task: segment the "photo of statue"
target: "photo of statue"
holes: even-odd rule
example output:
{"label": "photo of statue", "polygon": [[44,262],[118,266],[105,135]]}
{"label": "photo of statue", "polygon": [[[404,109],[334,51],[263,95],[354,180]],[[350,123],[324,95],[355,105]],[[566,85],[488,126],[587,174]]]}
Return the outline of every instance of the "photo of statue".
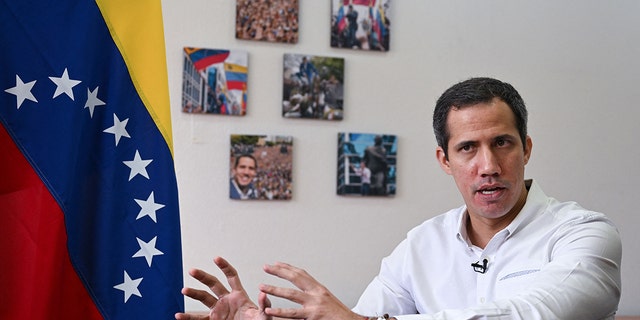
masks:
{"label": "photo of statue", "polygon": [[383,196],[393,196],[396,192],[396,177],[397,137],[393,135],[360,133],[338,133],[338,153],[337,194],[342,195]]}

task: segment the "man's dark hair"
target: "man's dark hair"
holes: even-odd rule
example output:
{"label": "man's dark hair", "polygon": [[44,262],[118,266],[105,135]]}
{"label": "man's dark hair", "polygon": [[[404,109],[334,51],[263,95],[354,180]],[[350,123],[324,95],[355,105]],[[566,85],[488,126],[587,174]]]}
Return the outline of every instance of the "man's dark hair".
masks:
{"label": "man's dark hair", "polygon": [[377,147],[378,146],[382,145],[383,140],[382,136],[378,135],[377,134],[374,138],[374,143]]}
{"label": "man's dark hair", "polygon": [[249,154],[241,154],[236,156],[234,165],[234,169],[237,168],[240,159],[244,157],[252,159],[254,161],[255,169],[257,169],[258,165],[256,158],[253,155]]}
{"label": "man's dark hair", "polygon": [[448,158],[448,144],[450,137],[450,133],[447,127],[447,118],[451,109],[459,109],[480,103],[487,103],[495,98],[499,98],[508,105],[514,114],[517,128],[524,147],[526,148],[527,124],[527,112],[525,104],[520,95],[514,87],[509,84],[496,79],[481,77],[469,79],[455,84],[444,92],[437,101],[433,116],[433,129],[438,144],[444,151],[446,157]]}

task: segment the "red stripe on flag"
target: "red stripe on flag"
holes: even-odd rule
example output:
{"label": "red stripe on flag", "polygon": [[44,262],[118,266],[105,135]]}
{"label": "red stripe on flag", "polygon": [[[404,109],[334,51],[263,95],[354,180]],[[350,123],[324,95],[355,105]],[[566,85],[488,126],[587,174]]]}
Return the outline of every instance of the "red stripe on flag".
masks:
{"label": "red stripe on flag", "polygon": [[246,84],[245,82],[237,81],[227,81],[227,88],[230,90],[246,90]]}
{"label": "red stripe on flag", "polygon": [[353,4],[354,5],[362,5],[371,6],[374,4],[373,0],[344,0],[343,3],[345,5]]}
{"label": "red stripe on flag", "polygon": [[0,302],[0,319],[49,319],[58,315],[64,315],[66,319],[102,319],[101,315],[80,280],[71,263],[66,245],[67,239],[63,214],[59,206],[6,131],[4,125],[0,124],[0,196],[0,207],[2,223],[0,223]]}
{"label": "red stripe on flag", "polygon": [[199,71],[201,71],[209,66],[213,64],[220,63],[224,62],[227,58],[229,56],[229,52],[228,52],[221,54],[217,54],[205,57],[195,62],[194,63],[194,67]]}

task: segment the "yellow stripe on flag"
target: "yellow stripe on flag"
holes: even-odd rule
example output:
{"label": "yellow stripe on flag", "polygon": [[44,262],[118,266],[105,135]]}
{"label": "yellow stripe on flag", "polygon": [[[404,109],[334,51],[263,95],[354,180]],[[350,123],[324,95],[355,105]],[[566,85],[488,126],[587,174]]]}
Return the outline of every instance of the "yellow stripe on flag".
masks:
{"label": "yellow stripe on flag", "polygon": [[136,89],[146,107],[165,139],[169,148],[173,154],[169,96],[168,91],[168,82],[162,14],[161,0],[96,0],[112,36],[124,59]]}
{"label": "yellow stripe on flag", "polygon": [[196,51],[200,50],[200,48],[186,47],[184,47],[184,51],[189,55]]}
{"label": "yellow stripe on flag", "polygon": [[246,73],[247,73],[248,69],[246,66],[244,66],[236,64],[225,63],[224,66],[225,71],[231,72]]}

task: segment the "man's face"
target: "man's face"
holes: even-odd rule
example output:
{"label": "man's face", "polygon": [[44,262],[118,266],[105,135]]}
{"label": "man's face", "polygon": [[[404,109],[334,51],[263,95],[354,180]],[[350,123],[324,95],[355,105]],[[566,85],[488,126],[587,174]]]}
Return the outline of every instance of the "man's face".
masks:
{"label": "man's face", "polygon": [[491,102],[478,104],[458,109],[452,109],[447,118],[447,125],[450,135],[448,146],[448,160],[444,154],[444,150],[438,146],[436,153],[442,169],[453,178],[466,203],[469,214],[482,219],[497,219],[507,216],[515,216],[518,212],[511,212],[519,199],[523,204],[524,168],[530,156],[532,146],[531,139],[527,136],[525,149],[515,124],[515,117],[509,106],[500,99],[494,98]]}
{"label": "man's face", "polygon": [[256,174],[256,166],[255,162],[252,158],[248,157],[241,157],[238,162],[237,166],[234,169],[234,176],[237,184],[242,187],[248,186],[252,181]]}

